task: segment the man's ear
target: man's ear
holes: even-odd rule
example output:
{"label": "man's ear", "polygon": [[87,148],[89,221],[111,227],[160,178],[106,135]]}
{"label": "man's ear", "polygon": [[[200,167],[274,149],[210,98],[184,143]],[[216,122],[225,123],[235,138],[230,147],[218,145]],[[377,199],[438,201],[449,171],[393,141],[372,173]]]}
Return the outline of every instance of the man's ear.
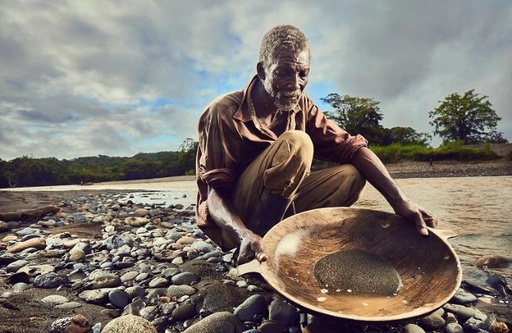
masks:
{"label": "man's ear", "polygon": [[262,63],[260,62],[258,62],[257,65],[257,74],[260,80],[265,80],[266,76],[264,67]]}

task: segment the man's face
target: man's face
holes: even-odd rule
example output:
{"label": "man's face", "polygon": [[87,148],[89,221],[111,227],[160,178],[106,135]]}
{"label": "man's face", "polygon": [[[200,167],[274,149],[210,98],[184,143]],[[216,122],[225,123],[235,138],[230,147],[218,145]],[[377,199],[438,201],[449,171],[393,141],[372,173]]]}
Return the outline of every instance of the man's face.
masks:
{"label": "man's face", "polygon": [[297,105],[301,94],[308,82],[309,74],[309,56],[308,51],[303,51],[299,52],[284,50],[278,50],[275,61],[264,68],[265,72],[265,78],[263,81],[264,87],[269,96],[273,101],[278,111],[290,111]]}

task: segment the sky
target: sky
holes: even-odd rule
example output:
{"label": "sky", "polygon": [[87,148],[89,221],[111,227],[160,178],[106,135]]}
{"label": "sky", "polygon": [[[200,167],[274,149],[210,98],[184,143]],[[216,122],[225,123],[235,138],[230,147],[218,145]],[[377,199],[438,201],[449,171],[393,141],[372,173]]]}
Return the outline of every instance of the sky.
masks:
{"label": "sky", "polygon": [[[207,1],[174,1],[122,0],[118,1],[0,0],[0,159],[8,161],[18,157],[70,159],[100,155],[129,157],[141,152],[177,151],[187,138],[197,139],[197,119],[208,103],[219,95],[244,87],[254,75],[261,39],[266,31],[278,24],[292,24],[301,29],[310,40],[312,52],[310,82],[305,91],[324,112],[332,109],[320,99],[330,93],[371,98],[379,102],[383,127],[406,126],[423,133],[434,133],[427,114],[452,93],[462,94],[471,89],[488,99],[501,119],[497,129],[512,143],[512,1],[508,0],[350,1],[311,0]],[[431,145],[438,146],[441,139],[434,137]]]}

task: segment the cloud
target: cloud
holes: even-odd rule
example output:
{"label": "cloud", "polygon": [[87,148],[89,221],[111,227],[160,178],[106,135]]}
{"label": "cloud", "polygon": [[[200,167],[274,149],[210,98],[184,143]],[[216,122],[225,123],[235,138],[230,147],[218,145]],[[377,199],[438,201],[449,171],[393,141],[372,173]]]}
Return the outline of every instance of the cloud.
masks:
{"label": "cloud", "polygon": [[319,99],[332,92],[373,98],[380,102],[384,126],[409,126],[424,132],[432,132],[427,114],[445,97],[454,92],[462,93],[470,89],[487,96],[502,119],[498,128],[512,141],[512,66],[508,56],[512,53],[512,4],[505,0],[489,2],[473,0],[413,2],[395,1],[378,2],[360,1],[265,1],[251,2],[235,1],[183,2],[135,1],[112,2],[94,1],[78,2],[59,0],[49,2],[36,0],[23,2],[0,0],[0,158],[8,160],[20,156],[71,158],[94,155],[131,156],[137,153],[176,150],[185,138],[195,138],[197,118],[205,106],[218,95],[244,86],[254,74],[261,36],[275,24],[289,23],[300,27],[310,38],[313,50],[311,82],[306,91],[324,108]]}

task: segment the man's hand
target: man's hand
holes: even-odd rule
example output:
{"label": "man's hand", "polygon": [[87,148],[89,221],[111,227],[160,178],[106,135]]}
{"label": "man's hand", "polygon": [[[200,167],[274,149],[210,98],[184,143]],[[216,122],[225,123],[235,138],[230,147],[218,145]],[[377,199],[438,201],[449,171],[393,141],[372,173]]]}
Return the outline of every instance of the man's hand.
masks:
{"label": "man's hand", "polygon": [[239,255],[237,261],[237,265],[243,264],[250,261],[255,258],[261,262],[266,261],[267,257],[263,249],[263,242],[262,237],[254,233],[250,232],[241,240]]}
{"label": "man's hand", "polygon": [[425,235],[429,234],[427,226],[434,228],[437,226],[438,222],[437,218],[428,212],[423,208],[408,199],[406,199],[398,205],[394,207],[395,213],[415,223],[418,230],[420,234]]}

